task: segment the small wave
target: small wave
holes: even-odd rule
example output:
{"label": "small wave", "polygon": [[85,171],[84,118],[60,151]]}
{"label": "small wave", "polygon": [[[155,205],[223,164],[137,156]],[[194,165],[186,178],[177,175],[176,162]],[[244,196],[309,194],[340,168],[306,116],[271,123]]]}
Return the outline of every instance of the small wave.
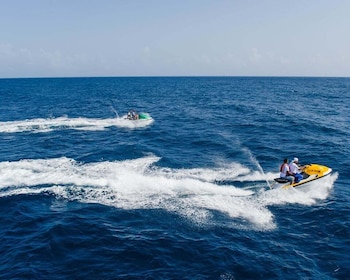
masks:
{"label": "small wave", "polygon": [[0,122],[0,133],[16,133],[23,132],[40,133],[49,132],[57,130],[64,130],[68,129],[96,131],[103,130],[110,127],[131,128],[129,129],[138,128],[142,128],[148,126],[153,123],[154,119],[140,120],[129,120],[123,117],[109,118],[105,119],[91,118],[82,118],[84,117],[72,118],[63,116],[56,118],[42,118],[22,120],[18,121],[14,121]]}

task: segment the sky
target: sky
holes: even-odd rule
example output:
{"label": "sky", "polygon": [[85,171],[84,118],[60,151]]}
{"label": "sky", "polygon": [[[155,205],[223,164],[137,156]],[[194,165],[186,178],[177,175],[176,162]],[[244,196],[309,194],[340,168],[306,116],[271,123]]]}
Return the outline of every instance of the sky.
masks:
{"label": "sky", "polygon": [[0,78],[35,77],[81,77],[104,76],[307,76],[350,77],[350,1],[344,0],[156,0],[0,0]]}

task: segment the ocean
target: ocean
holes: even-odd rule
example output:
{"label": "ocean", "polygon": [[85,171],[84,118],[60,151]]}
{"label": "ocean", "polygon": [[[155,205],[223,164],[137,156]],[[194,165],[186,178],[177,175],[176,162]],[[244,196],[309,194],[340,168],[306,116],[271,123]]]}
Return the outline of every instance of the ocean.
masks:
{"label": "ocean", "polygon": [[[103,78],[56,78],[0,79],[0,279],[262,279],[350,279],[350,177],[349,164],[350,134],[350,78],[265,77],[107,77]],[[279,175],[279,167],[284,158],[292,159],[297,156],[302,164],[317,163],[331,167],[332,175],[299,188],[283,189],[273,187],[273,179]],[[130,109],[151,114],[153,121],[131,121],[124,118]]]}

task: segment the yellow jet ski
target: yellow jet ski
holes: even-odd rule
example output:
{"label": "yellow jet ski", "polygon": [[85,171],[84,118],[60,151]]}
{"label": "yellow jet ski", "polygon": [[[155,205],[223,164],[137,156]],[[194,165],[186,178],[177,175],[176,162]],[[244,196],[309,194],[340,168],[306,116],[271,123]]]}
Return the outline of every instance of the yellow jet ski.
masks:
{"label": "yellow jet ski", "polygon": [[321,165],[317,164],[308,164],[310,165],[306,165],[302,171],[301,176],[302,174],[302,178],[299,182],[291,184],[289,183],[287,179],[281,178],[275,178],[274,181],[279,184],[279,187],[281,187],[285,189],[287,188],[296,187],[306,184],[313,181],[318,180],[326,176],[331,174],[332,170],[332,169],[326,166]]}

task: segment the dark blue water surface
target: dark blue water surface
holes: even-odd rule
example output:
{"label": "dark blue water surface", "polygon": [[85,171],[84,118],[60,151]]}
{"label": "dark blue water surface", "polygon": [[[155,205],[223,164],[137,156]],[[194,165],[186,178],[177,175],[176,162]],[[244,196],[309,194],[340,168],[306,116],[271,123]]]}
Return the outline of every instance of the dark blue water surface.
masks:
{"label": "dark blue water surface", "polygon": [[[141,78],[0,79],[0,279],[311,279],[349,279],[350,271],[350,185],[349,157],[350,139],[350,78],[181,77]],[[300,163],[319,163],[333,168],[332,175],[304,187],[289,189],[269,188],[284,157],[299,157]],[[130,121],[123,118],[129,109],[150,113],[154,121]]]}

